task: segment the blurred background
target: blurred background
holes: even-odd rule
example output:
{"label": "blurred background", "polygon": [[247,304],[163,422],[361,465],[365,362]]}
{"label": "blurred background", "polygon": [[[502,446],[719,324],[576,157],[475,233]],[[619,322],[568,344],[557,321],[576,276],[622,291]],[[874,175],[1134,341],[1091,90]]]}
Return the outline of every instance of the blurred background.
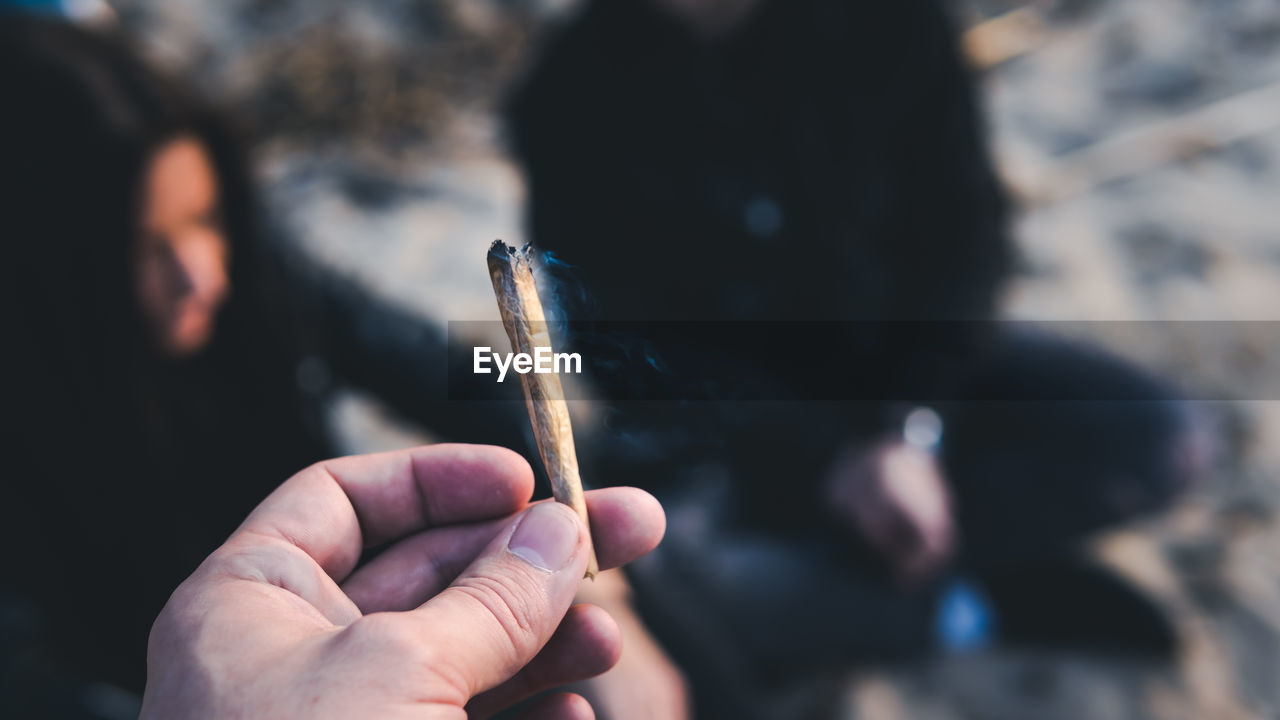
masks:
{"label": "blurred background", "polygon": [[[1173,665],[1054,651],[991,650],[849,673],[842,702],[848,719],[1269,719],[1280,707],[1280,401],[1249,398],[1261,379],[1280,374],[1280,355],[1265,324],[1239,327],[1213,343],[1177,324],[1148,345],[1099,331],[1110,321],[1280,321],[1280,3],[1273,0],[1045,0],[1038,2],[955,0],[949,4],[980,91],[999,173],[1015,204],[1016,274],[1002,301],[1002,316],[1037,321],[1105,321],[1080,326],[1117,352],[1241,401],[1203,402],[1223,438],[1211,483],[1157,518],[1106,533],[1092,547],[1098,559],[1148,592],[1174,620],[1182,646]],[[576,0],[114,0],[106,11],[94,3],[77,3],[78,13],[107,15],[142,39],[152,60],[226,106],[253,133],[253,157],[274,218],[307,253],[385,299],[431,322],[497,319],[481,253],[494,238],[523,243],[525,186],[502,130],[501,105],[545,39],[578,8]],[[330,421],[352,453],[401,446],[419,437],[366,396],[346,391],[331,408]]]}

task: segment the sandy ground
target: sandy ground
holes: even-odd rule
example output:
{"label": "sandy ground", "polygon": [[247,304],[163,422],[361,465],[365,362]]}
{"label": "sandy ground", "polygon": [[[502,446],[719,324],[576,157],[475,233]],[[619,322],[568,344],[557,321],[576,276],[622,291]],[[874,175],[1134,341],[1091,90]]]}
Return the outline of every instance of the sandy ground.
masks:
{"label": "sandy ground", "polygon": [[[1148,666],[1107,658],[998,652],[942,658],[923,667],[852,675],[847,702],[850,719],[1265,719],[1280,715],[1280,491],[1280,351],[1274,326],[1231,321],[1280,321],[1280,5],[1269,0],[1076,0],[1034,3],[969,0],[956,6],[978,65],[1000,169],[1020,208],[1015,230],[1023,262],[1004,304],[1008,317],[1041,321],[1091,321],[1063,326],[1167,371],[1195,389],[1202,410],[1212,421],[1218,454],[1211,482],[1176,510],[1098,539],[1096,554],[1156,596],[1178,623],[1185,650],[1175,666]],[[338,0],[127,0],[117,3],[123,23],[143,33],[156,56],[237,108],[267,138],[257,152],[275,212],[314,255],[432,321],[497,319],[480,254],[494,237],[521,242],[522,181],[504,151],[494,112],[502,86],[515,76],[533,41],[572,2],[472,0],[345,2]],[[405,444],[417,434],[394,426],[368,400],[349,394],[334,409],[335,422],[353,451]]]}

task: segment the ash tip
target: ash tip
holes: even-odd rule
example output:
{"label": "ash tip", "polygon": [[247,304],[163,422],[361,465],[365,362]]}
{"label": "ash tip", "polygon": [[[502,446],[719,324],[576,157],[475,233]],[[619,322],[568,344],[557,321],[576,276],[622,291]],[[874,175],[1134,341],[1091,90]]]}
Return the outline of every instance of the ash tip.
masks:
{"label": "ash tip", "polygon": [[532,244],[528,242],[520,249],[507,245],[503,240],[497,239],[490,246],[488,255],[491,266],[494,262],[506,263],[512,266],[522,266],[531,267],[536,251]]}
{"label": "ash tip", "polygon": [[489,249],[489,254],[504,259],[516,253],[515,249],[509,246],[502,239],[495,239]]}
{"label": "ash tip", "polygon": [[488,250],[490,254],[502,259],[529,260],[537,253],[531,242],[526,242],[522,247],[518,248],[508,245],[502,239],[495,239]]}

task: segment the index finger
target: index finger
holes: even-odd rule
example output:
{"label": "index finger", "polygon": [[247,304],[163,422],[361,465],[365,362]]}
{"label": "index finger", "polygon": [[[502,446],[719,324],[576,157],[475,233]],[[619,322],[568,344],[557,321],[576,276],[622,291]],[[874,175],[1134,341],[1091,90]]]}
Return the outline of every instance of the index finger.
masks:
{"label": "index finger", "polygon": [[518,454],[504,448],[475,445],[443,444],[384,453],[346,457],[317,463],[294,475],[264,500],[243,523],[237,533],[253,533],[283,539],[306,552],[333,578],[339,582],[351,572],[365,547],[378,545],[429,527],[494,518],[511,514],[523,508],[534,492],[531,466]]}

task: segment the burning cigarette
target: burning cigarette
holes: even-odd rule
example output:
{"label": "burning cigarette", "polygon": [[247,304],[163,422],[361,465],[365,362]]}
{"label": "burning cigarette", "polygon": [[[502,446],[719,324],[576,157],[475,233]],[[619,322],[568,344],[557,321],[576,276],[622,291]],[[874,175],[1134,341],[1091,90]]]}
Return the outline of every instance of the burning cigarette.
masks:
{"label": "burning cigarette", "polygon": [[[555,500],[572,507],[589,527],[589,521],[578,466],[570,419],[559,376],[555,373],[527,373],[520,376],[538,450],[550,480]],[[538,348],[551,348],[550,336],[531,270],[529,245],[519,251],[496,239],[489,249],[487,263],[505,329],[514,352],[533,356]],[[597,559],[592,549],[585,576],[594,579],[598,571]]]}

